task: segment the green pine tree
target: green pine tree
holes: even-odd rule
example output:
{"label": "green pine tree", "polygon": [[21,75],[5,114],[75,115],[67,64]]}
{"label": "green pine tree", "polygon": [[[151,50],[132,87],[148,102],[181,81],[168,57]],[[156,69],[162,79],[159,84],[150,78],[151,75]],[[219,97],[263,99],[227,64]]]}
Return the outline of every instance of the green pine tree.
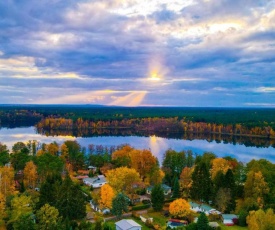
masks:
{"label": "green pine tree", "polygon": [[197,225],[197,229],[202,230],[208,230],[209,228],[208,222],[209,224],[209,222],[207,217],[203,211],[198,218]]}
{"label": "green pine tree", "polygon": [[206,164],[207,163],[201,162],[196,165],[196,166],[193,173],[192,174],[192,182],[193,180],[192,186],[190,192],[191,198],[195,200],[202,200],[205,202],[209,202],[212,196],[212,182],[210,176],[209,170]]}
{"label": "green pine tree", "polygon": [[163,189],[162,188],[161,184],[158,184],[154,186],[151,193],[151,198],[152,206],[155,211],[161,211],[163,207],[165,198]]}
{"label": "green pine tree", "polygon": [[128,205],[129,201],[127,197],[123,194],[122,193],[118,193],[118,195],[113,199],[112,204],[112,210],[111,210],[114,215],[118,218],[122,218],[121,217],[123,213],[123,212],[127,212],[128,210]]}
{"label": "green pine tree", "polygon": [[70,220],[81,219],[85,217],[86,215],[85,201],[85,197],[83,193],[80,188],[80,186],[73,183],[69,176],[66,176],[66,177],[63,181],[61,186],[59,190],[56,206],[61,216]]}
{"label": "green pine tree", "polygon": [[173,186],[173,196],[172,194],[173,198],[179,198],[180,196],[180,186],[178,178],[175,178]]}

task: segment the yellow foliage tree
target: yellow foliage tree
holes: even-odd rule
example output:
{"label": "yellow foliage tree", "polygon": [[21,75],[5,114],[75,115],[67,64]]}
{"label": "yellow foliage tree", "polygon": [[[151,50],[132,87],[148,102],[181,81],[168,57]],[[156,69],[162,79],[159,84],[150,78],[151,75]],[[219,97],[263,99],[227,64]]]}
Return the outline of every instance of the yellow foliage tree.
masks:
{"label": "yellow foliage tree", "polygon": [[46,146],[46,152],[50,153],[52,155],[57,155],[59,150],[59,147],[57,143],[51,143],[47,145]]}
{"label": "yellow foliage tree", "polygon": [[66,144],[63,143],[60,148],[61,152],[61,156],[60,156],[63,161],[66,162],[68,160],[69,154],[69,150]]}
{"label": "yellow foliage tree", "polygon": [[27,162],[25,167],[24,170],[24,184],[26,188],[32,187],[30,188],[35,188],[36,184],[38,178],[37,167],[33,162],[34,161],[30,161],[28,162]]}
{"label": "yellow foliage tree", "polygon": [[158,166],[157,168],[153,170],[152,174],[150,176],[150,184],[152,185],[161,184],[165,175],[165,174],[161,169],[160,170]]}
{"label": "yellow foliage tree", "polygon": [[256,172],[252,171],[250,171],[247,175],[247,179],[244,186],[245,198],[245,202],[247,206],[251,205],[256,204],[261,208],[263,207],[264,203],[264,195],[269,193],[269,189],[270,190],[267,183],[266,183],[262,174],[261,171]]}
{"label": "yellow foliage tree", "polygon": [[11,202],[11,216],[9,222],[12,222],[10,223],[17,221],[22,214],[28,214],[32,213],[32,204],[31,197],[29,196],[21,195],[13,198]]}
{"label": "yellow foliage tree", "polygon": [[189,215],[193,212],[192,211],[190,208],[190,204],[184,199],[180,198],[181,199],[177,199],[172,202],[169,207],[169,212],[170,212],[172,216],[181,218]]}
{"label": "yellow foliage tree", "polygon": [[112,201],[115,196],[115,194],[112,187],[110,185],[106,184],[102,186],[100,192],[101,196],[100,194],[100,206],[101,210],[103,208],[107,208],[111,209],[112,207]]}
{"label": "yellow foliage tree", "polygon": [[226,175],[226,173],[231,167],[231,165],[229,161],[225,159],[221,158],[216,158],[212,160],[211,176],[212,180],[214,179],[219,171],[222,171],[224,175],[225,173]]}
{"label": "yellow foliage tree", "polygon": [[4,166],[5,167],[0,167],[0,194],[1,192],[4,196],[5,197],[14,193],[15,189],[14,173],[14,169],[12,167]]}
{"label": "yellow foliage tree", "polygon": [[42,149],[39,149],[36,154],[37,157],[42,155],[46,152]]}
{"label": "yellow foliage tree", "polygon": [[6,216],[6,209],[5,211],[6,207],[6,200],[4,195],[0,192],[0,228],[1,226],[4,222],[4,220],[3,220]]}
{"label": "yellow foliage tree", "polygon": [[265,213],[262,209],[260,209],[256,211],[250,211],[248,215],[246,221],[247,219],[248,228],[251,230],[275,230],[275,215],[272,209],[268,209]]}
{"label": "yellow foliage tree", "polygon": [[192,185],[192,176],[193,168],[185,167],[182,171],[180,177],[180,181],[179,179],[181,190],[183,191],[183,195],[185,196],[189,196],[190,189]]}
{"label": "yellow foliage tree", "polygon": [[139,174],[135,169],[133,169],[125,167],[122,167],[111,170],[109,170],[106,174],[106,178],[109,184],[115,191],[117,193],[125,191],[129,194],[132,194],[135,188],[134,189],[134,185],[137,183],[140,183],[141,181]]}

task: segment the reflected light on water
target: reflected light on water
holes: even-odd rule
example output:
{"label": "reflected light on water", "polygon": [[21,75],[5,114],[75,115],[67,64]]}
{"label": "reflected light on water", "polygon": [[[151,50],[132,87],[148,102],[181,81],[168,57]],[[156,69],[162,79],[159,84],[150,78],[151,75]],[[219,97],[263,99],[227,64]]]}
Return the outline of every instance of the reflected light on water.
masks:
{"label": "reflected light on water", "polygon": [[176,151],[183,151],[192,150],[194,153],[201,154],[206,151],[215,153],[218,157],[231,156],[239,160],[239,161],[248,162],[252,159],[257,159],[264,158],[275,163],[275,148],[271,147],[266,148],[248,147],[244,145],[236,144],[217,143],[214,141],[210,142],[206,140],[190,140],[156,137],[158,136],[153,135],[149,137],[131,136],[111,136],[89,137],[58,136],[46,136],[36,133],[34,127],[29,127],[25,128],[18,128],[10,129],[4,128],[0,129],[0,142],[7,145],[10,150],[16,142],[26,142],[30,140],[35,140],[41,143],[49,143],[56,142],[60,144],[67,140],[75,140],[83,147],[88,147],[89,144],[102,145],[107,147],[120,145],[126,143],[137,149],[150,149],[152,153],[156,156],[161,164],[166,150],[170,148]]}

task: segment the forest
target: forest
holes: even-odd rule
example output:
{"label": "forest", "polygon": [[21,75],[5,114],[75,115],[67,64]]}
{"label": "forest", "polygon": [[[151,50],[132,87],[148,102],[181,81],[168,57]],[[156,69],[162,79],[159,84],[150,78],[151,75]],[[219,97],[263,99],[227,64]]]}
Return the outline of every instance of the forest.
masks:
{"label": "forest", "polygon": [[183,120],[195,123],[200,122],[221,125],[234,125],[239,124],[250,129],[253,127],[269,127],[275,129],[275,123],[274,119],[275,115],[275,109],[269,108],[209,108],[169,107],[124,107],[77,105],[0,105],[0,126],[5,127],[14,127],[34,125],[42,119],[49,118],[59,118],[72,119],[74,123],[80,118],[86,121],[86,120],[95,122],[100,121],[118,121],[131,119],[154,118],[177,118],[177,120]]}
{"label": "forest", "polygon": [[[93,222],[88,216],[91,211],[89,203],[91,201],[101,209],[107,208],[111,210],[109,217],[113,216],[116,220],[122,218],[123,213],[130,213],[135,220],[140,219],[136,214],[136,210],[147,210],[148,215],[159,215],[154,223],[147,223],[148,229],[163,229],[163,223],[169,218],[175,218],[186,221],[190,224],[182,229],[207,229],[199,226],[214,220],[220,222],[220,216],[215,214],[204,215],[193,212],[188,202],[193,201],[203,204],[208,204],[223,213],[233,213],[239,216],[235,224],[241,226],[246,226],[250,229],[274,229],[275,216],[274,212],[275,204],[275,164],[264,159],[252,160],[246,164],[242,163],[231,157],[218,158],[214,153],[206,152],[202,155],[195,154],[191,151],[175,151],[170,148],[166,151],[162,162],[158,162],[157,158],[147,149],[140,150],[127,145],[106,147],[101,145],[90,144],[87,149],[81,147],[77,141],[68,140],[61,144],[55,142],[38,146],[37,141],[18,142],[13,145],[10,151],[4,143],[0,143],[0,226],[4,229],[105,229],[114,229],[113,222],[104,222],[104,214],[94,212]],[[93,178],[101,174],[106,177],[107,184],[98,189],[83,184],[82,178]],[[153,187],[150,197],[151,203],[135,201],[141,195],[146,195],[146,188]],[[171,187],[171,195],[165,196],[161,184]],[[168,214],[166,219],[162,214],[163,211]],[[198,222],[194,223],[195,217],[198,217]],[[89,170],[89,166],[93,166],[93,170]]]}

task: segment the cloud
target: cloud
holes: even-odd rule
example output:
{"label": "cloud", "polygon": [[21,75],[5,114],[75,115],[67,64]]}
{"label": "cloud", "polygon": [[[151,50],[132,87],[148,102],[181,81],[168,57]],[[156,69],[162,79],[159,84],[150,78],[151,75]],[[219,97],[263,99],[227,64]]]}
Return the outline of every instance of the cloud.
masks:
{"label": "cloud", "polygon": [[[74,1],[44,0],[38,1],[24,0],[19,2],[12,1],[0,2],[0,87],[6,88],[0,92],[0,103],[50,103],[55,95],[60,103],[92,103],[138,105],[153,105],[208,106],[242,106],[252,103],[272,103],[267,95],[272,93],[275,82],[274,74],[275,50],[275,0],[263,2],[251,0],[234,2],[227,0],[216,1],[208,0],[158,0],[154,1],[136,0],[86,0]],[[103,92],[107,89],[124,93],[107,96],[96,92]],[[147,81],[154,74],[158,76],[159,81]],[[193,96],[187,100],[183,99],[187,94]],[[67,94],[74,89],[74,94]]]}

